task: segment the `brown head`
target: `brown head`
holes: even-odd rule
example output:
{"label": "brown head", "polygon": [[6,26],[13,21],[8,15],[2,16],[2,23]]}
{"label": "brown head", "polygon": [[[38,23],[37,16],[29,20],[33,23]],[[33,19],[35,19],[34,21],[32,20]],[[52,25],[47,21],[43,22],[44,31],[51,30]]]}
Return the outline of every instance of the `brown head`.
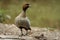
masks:
{"label": "brown head", "polygon": [[29,8],[30,4],[26,3],[28,4],[24,4],[23,7],[23,11],[25,11]]}

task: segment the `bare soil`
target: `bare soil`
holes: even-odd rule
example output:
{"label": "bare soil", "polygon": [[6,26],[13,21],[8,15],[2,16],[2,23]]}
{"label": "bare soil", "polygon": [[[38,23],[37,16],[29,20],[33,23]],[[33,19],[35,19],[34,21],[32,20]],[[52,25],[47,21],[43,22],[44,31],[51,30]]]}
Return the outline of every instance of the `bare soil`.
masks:
{"label": "bare soil", "polygon": [[[57,29],[53,30],[49,30],[49,28],[43,28],[35,27],[31,27],[32,29],[32,33],[27,34],[29,35],[23,36],[19,36],[21,33],[19,28],[18,28],[13,24],[4,24],[0,23],[0,36],[0,40],[3,40],[1,38],[18,38],[16,39],[10,39],[11,40],[60,40],[60,31]],[[26,32],[24,29],[23,31],[24,35]],[[9,40],[9,39],[5,39],[5,40]],[[2,37],[2,35],[3,35],[3,36]]]}

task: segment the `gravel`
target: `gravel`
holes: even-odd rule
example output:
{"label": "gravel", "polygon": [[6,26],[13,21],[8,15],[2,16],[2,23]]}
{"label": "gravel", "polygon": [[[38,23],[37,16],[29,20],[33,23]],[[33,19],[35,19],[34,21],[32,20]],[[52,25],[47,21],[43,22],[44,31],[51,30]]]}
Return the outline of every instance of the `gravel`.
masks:
{"label": "gravel", "polygon": [[[41,28],[35,27],[31,27],[32,29],[32,33],[26,36],[19,36],[21,34],[20,29],[19,31],[19,27],[18,29],[14,24],[4,24],[0,23],[0,38],[1,36],[3,38],[1,35],[4,35],[4,37],[7,36],[11,37],[9,36],[12,35],[16,35],[14,37],[17,36],[18,36],[18,38],[21,40],[60,40],[60,31],[58,29],[52,30],[54,31],[47,29],[49,28]],[[24,33],[26,32],[24,31],[23,29]],[[12,37],[12,38],[13,38],[13,37]]]}

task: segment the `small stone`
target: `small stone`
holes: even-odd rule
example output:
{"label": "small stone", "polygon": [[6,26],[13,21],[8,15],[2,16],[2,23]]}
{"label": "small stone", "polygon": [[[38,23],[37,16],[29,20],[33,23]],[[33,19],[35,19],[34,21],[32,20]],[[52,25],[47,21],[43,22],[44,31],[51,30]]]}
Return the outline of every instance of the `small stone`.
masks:
{"label": "small stone", "polygon": [[24,40],[26,39],[22,39],[20,40]]}

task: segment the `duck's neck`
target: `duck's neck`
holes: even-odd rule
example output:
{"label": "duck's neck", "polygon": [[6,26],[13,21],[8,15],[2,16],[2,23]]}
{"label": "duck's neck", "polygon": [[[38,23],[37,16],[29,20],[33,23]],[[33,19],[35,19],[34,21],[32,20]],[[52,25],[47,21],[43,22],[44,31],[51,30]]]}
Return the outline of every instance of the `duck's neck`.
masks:
{"label": "duck's neck", "polygon": [[24,11],[25,13],[27,9],[26,8],[22,10]]}
{"label": "duck's neck", "polygon": [[26,17],[26,11],[21,11],[23,12],[19,15],[22,17]]}
{"label": "duck's neck", "polygon": [[23,10],[24,13],[26,13],[26,10]]}

